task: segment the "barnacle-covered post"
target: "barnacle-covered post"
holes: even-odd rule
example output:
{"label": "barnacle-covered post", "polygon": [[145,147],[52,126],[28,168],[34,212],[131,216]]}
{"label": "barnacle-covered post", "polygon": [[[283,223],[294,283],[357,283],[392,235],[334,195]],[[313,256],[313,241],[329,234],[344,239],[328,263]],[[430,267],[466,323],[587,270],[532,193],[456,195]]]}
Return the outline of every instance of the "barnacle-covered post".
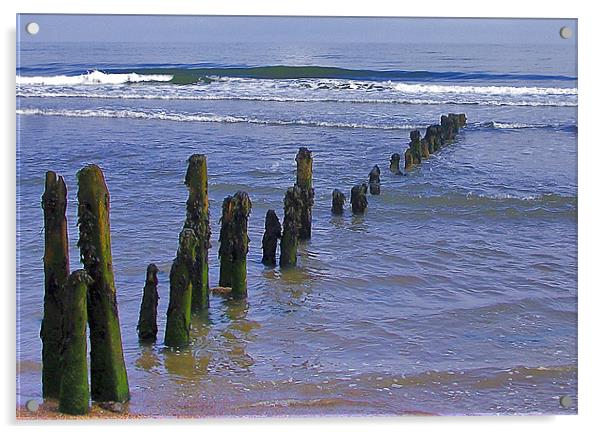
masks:
{"label": "barnacle-covered post", "polygon": [[231,294],[233,298],[244,298],[247,294],[247,279],[246,256],[248,252],[248,247],[249,239],[247,230],[248,220],[252,206],[251,201],[247,193],[243,191],[238,191],[233,197],[229,196],[224,199],[222,211],[222,225],[220,233],[220,247],[219,251],[220,263],[220,286],[227,286],[231,287]]}
{"label": "barnacle-covered post", "polygon": [[61,376],[62,370],[60,364],[60,349],[62,337],[61,327],[62,315],[62,288],[69,275],[69,256],[67,222],[65,215],[67,204],[67,190],[63,177],[59,176],[54,172],[48,170],[45,181],[45,191],[42,197],[42,206],[44,214],[44,228],[45,246],[43,262],[45,278],[44,311],[40,334],[42,342],[42,397],[47,398],[59,398]]}
{"label": "barnacle-covered post", "polygon": [[199,244],[195,232],[191,229],[184,228],[180,233],[178,250],[170,271],[170,293],[164,342],[166,346],[175,347],[179,347],[188,345],[191,320],[191,316],[192,294],[194,282],[193,273],[193,266],[196,256],[196,251]]}
{"label": "barnacle-covered post", "polygon": [[210,235],[208,189],[207,160],[205,155],[195,154],[188,159],[188,167],[185,179],[185,183],[189,191],[189,196],[187,202],[187,212],[184,227],[194,230],[199,244],[196,250],[196,256],[193,265],[192,276],[193,280],[192,299],[192,310],[200,310],[208,308],[209,304],[208,259],[208,250],[210,246]]}
{"label": "barnacle-covered post", "polygon": [[332,193],[332,203],[331,210],[332,214],[337,215],[342,215],[344,211],[344,206],[346,199],[343,193],[339,189],[334,189]]}
{"label": "barnacle-covered post", "polygon": [[146,280],[143,292],[143,296],[141,304],[138,324],[137,328],[139,340],[143,342],[155,342],[157,335],[157,307],[159,298],[158,289],[157,291],[158,280],[157,275],[158,269],[155,264],[152,263],[148,265],[146,273]]}
{"label": "barnacle-covered post", "polygon": [[103,402],[109,401],[124,402],[130,398],[127,375],[123,354],[112,261],[109,212],[110,208],[110,198],[102,170],[96,165],[88,165],[77,173],[78,183],[78,215],[80,256],[85,269],[93,281],[88,290],[88,320],[90,328],[91,396],[93,400]]}
{"label": "barnacle-covered post", "polygon": [[66,414],[77,415],[87,414],[89,410],[90,391],[88,381],[87,350],[87,296],[88,286],[92,283],[92,279],[85,270],[77,270],[68,277],[64,289],[64,312],[62,324],[63,330],[63,343],[61,351],[62,369],[59,402],[59,411]]}
{"label": "barnacle-covered post", "polygon": [[314,201],[314,190],[312,186],[312,168],[313,160],[311,152],[306,147],[301,147],[296,156],[297,167],[296,186],[299,187],[301,193],[302,207],[300,213],[299,240],[306,240],[311,238],[312,208]]}
{"label": "barnacle-covered post", "polygon": [[380,170],[378,166],[379,165],[375,165],[369,174],[369,184],[370,194],[373,195],[380,195]]}
{"label": "barnacle-covered post", "polygon": [[390,165],[389,167],[391,172],[396,175],[400,175],[401,174],[400,167],[400,158],[401,158],[400,154],[396,153],[395,153],[391,155],[390,160]]}
{"label": "barnacle-covered post", "polygon": [[367,189],[367,185],[364,183],[352,187],[351,192],[351,198],[352,210],[353,214],[360,214],[364,212],[368,204],[366,196]]}
{"label": "barnacle-covered post", "polygon": [[280,267],[294,266],[297,262],[297,255],[298,239],[301,211],[303,205],[302,200],[302,193],[298,186],[287,188],[284,200],[284,214],[282,238],[280,245]]}
{"label": "barnacle-covered post", "polygon": [[282,230],[280,221],[274,210],[268,210],[265,219],[265,231],[262,240],[262,249],[263,253],[262,258],[262,263],[265,265],[272,266],[276,265],[276,254],[278,239],[280,239]]}

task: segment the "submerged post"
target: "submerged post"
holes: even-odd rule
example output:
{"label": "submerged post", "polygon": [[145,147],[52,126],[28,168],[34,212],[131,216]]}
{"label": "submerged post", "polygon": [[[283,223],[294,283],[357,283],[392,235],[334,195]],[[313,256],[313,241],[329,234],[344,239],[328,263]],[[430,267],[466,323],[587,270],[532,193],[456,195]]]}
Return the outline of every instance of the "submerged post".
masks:
{"label": "submerged post", "polygon": [[168,346],[175,347],[186,346],[189,342],[189,336],[191,317],[192,291],[194,278],[192,274],[193,266],[196,256],[196,251],[199,244],[193,229],[183,229],[179,237],[179,244],[177,254],[172,264],[170,272],[170,295],[167,313],[167,318],[164,343]]}
{"label": "submerged post", "polygon": [[158,269],[155,264],[152,263],[148,265],[146,273],[146,280],[143,292],[143,296],[141,304],[138,324],[137,328],[139,340],[145,342],[155,342],[157,335],[157,307],[159,298],[158,289],[157,291],[158,280],[157,275]]}
{"label": "submerged post", "polygon": [[391,172],[396,175],[400,175],[401,174],[400,167],[400,158],[401,158],[400,154],[396,153],[395,153],[391,155],[390,160],[390,165],[389,167]]}
{"label": "submerged post", "polygon": [[112,262],[109,213],[110,209],[110,198],[102,170],[96,165],[88,165],[77,173],[78,185],[78,215],[80,256],[85,269],[93,280],[88,291],[88,319],[90,328],[91,396],[94,401],[108,401],[123,402],[129,399],[129,388],[123,353]]}
{"label": "submerged post", "polygon": [[48,170],[45,181],[45,191],[42,197],[42,206],[44,214],[44,230],[45,244],[43,261],[45,278],[44,283],[44,311],[40,334],[42,342],[42,397],[47,398],[59,398],[61,376],[62,370],[60,364],[60,351],[62,336],[61,328],[62,314],[62,288],[69,275],[69,256],[67,222],[65,215],[67,206],[67,190],[63,177],[59,176],[54,172]]}
{"label": "submerged post", "polygon": [[248,252],[248,247],[249,239],[247,230],[248,220],[252,206],[251,201],[247,193],[243,191],[239,191],[232,197],[228,196],[224,200],[223,204],[222,225],[220,233],[220,245],[219,254],[221,266],[220,269],[220,286],[229,286],[232,288],[231,295],[235,298],[243,298],[247,296],[247,281],[246,256]]}
{"label": "submerged post", "polygon": [[62,370],[59,403],[59,411],[66,414],[77,415],[87,414],[89,410],[90,391],[88,381],[87,350],[87,336],[86,332],[87,320],[87,296],[88,286],[92,283],[92,279],[85,270],[77,270],[68,277],[64,289],[64,314],[62,323],[63,331],[63,341],[61,353],[62,363]]}
{"label": "submerged post", "polygon": [[379,165],[375,165],[369,174],[369,184],[370,194],[373,195],[380,195],[380,170],[378,166]]}
{"label": "submerged post", "polygon": [[284,214],[282,238],[280,245],[280,267],[295,266],[297,262],[297,254],[299,227],[299,223],[301,218],[302,202],[302,193],[298,186],[289,187],[285,195],[284,202]]}
{"label": "submerged post", "polygon": [[340,190],[336,189],[334,189],[332,193],[332,205],[331,210],[332,214],[337,215],[342,215],[344,211],[344,206],[346,199],[344,195]]}
{"label": "submerged post", "polygon": [[360,214],[364,212],[368,204],[366,196],[367,188],[366,184],[365,183],[358,185],[354,186],[351,191],[351,198],[352,210],[353,214]]}
{"label": "submerged post", "polygon": [[297,167],[296,186],[300,188],[302,205],[300,217],[299,240],[306,240],[311,238],[312,208],[314,201],[314,191],[312,185],[312,168],[313,160],[311,152],[306,147],[301,147],[298,152],[296,157]]}
{"label": "submerged post", "polygon": [[263,250],[262,264],[272,266],[276,265],[276,252],[278,239],[280,239],[282,230],[280,222],[274,210],[268,210],[265,219],[265,231],[262,240],[262,252]]}
{"label": "submerged post", "polygon": [[405,163],[404,168],[406,171],[410,169],[415,165],[421,163],[422,157],[422,148],[420,138],[420,133],[417,129],[410,132],[410,137],[411,141],[409,145],[409,149],[405,150]]}
{"label": "submerged post", "polygon": [[199,310],[208,308],[209,304],[208,259],[208,251],[210,247],[210,235],[208,189],[207,160],[205,155],[195,154],[188,159],[188,167],[185,179],[185,184],[190,192],[187,202],[187,213],[184,228],[188,228],[193,230],[199,243],[194,260],[192,274],[193,281],[192,298],[192,310]]}

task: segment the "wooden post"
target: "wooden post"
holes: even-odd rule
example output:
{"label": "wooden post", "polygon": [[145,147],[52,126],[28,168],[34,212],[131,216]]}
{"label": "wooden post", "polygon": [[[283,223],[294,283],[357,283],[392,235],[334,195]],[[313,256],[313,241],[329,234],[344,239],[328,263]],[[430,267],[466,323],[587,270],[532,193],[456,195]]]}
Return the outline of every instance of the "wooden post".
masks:
{"label": "wooden post", "polygon": [[123,353],[112,262],[109,213],[110,209],[110,199],[103,173],[97,165],[88,165],[77,173],[79,187],[78,192],[78,215],[80,256],[85,269],[93,280],[88,292],[88,319],[90,328],[91,360],[91,395],[93,400],[101,402],[105,401],[124,402],[130,397]]}
{"label": "wooden post", "polygon": [[265,230],[262,241],[262,252],[263,250],[262,263],[265,265],[272,266],[276,266],[276,254],[278,239],[280,239],[282,230],[280,222],[274,210],[268,210],[265,219]]}
{"label": "wooden post", "polygon": [[146,280],[144,288],[137,328],[139,340],[143,342],[155,342],[157,335],[157,308],[159,297],[157,288],[158,284],[158,280],[157,275],[158,269],[156,265],[152,263],[148,265],[146,273]]}
{"label": "wooden post", "polygon": [[[247,281],[246,256],[248,252],[248,247],[249,239],[247,230],[248,220],[252,206],[251,201],[247,193],[243,191],[239,191],[232,197],[228,196],[223,203],[222,225],[220,233],[220,245],[219,254],[221,266],[220,269],[220,286],[230,286],[232,289],[231,294],[233,298],[243,298],[247,296]],[[222,283],[229,283],[229,285],[222,285]]]}
{"label": "wooden post", "polygon": [[344,211],[344,206],[346,199],[344,195],[340,190],[336,189],[334,189],[332,193],[332,205],[331,210],[332,214],[337,215],[342,215]]}
{"label": "wooden post", "polygon": [[312,208],[314,201],[314,190],[312,186],[312,168],[313,160],[311,152],[306,147],[301,147],[298,152],[296,157],[297,167],[296,186],[300,188],[301,194],[302,205],[300,217],[299,240],[306,240],[311,238]]}
{"label": "wooden post", "polygon": [[284,202],[284,212],[283,231],[280,246],[280,267],[294,266],[297,262],[297,257],[298,237],[302,206],[302,193],[297,185],[288,189],[285,195]]}
{"label": "wooden post", "polygon": [[351,198],[352,210],[353,214],[363,214],[368,204],[366,196],[367,189],[367,185],[364,183],[359,185],[354,186],[351,191]]}
{"label": "wooden post", "polygon": [[60,349],[62,338],[61,326],[62,316],[62,293],[63,287],[69,275],[69,256],[67,222],[65,215],[67,206],[67,190],[63,177],[59,176],[54,172],[48,170],[45,181],[45,191],[42,197],[42,206],[44,213],[44,235],[45,239],[44,262],[45,285],[44,302],[44,313],[40,333],[42,344],[42,397],[47,398],[58,398],[60,393],[60,386],[62,370],[60,364]]}
{"label": "wooden post", "polygon": [[189,335],[191,319],[192,291],[194,282],[193,273],[193,266],[196,256],[196,251],[199,243],[193,230],[191,229],[183,229],[179,237],[179,245],[176,258],[173,261],[170,273],[170,295],[167,316],[167,318],[164,344],[171,347],[179,347],[189,345]]}
{"label": "wooden post", "polygon": [[185,179],[185,183],[189,190],[189,197],[187,201],[187,214],[184,228],[188,228],[193,230],[199,243],[193,265],[192,275],[193,279],[192,302],[192,310],[208,309],[209,305],[208,257],[208,250],[210,246],[210,235],[208,189],[207,160],[205,155],[195,154],[188,159],[188,167]]}
{"label": "wooden post", "polygon": [[369,186],[370,194],[373,195],[380,195],[380,170],[378,166],[379,165],[375,165],[369,174]]}
{"label": "wooden post", "polygon": [[401,175],[400,166],[400,158],[401,158],[400,154],[396,153],[395,153],[391,155],[390,162],[390,167],[389,167],[391,172],[396,175]]}
{"label": "wooden post", "polygon": [[64,288],[64,314],[62,323],[63,331],[63,340],[61,353],[62,365],[62,370],[59,403],[59,411],[66,414],[77,415],[87,414],[89,410],[90,391],[88,381],[87,350],[87,336],[86,332],[87,320],[87,296],[88,286],[92,283],[92,279],[85,270],[77,270],[69,276]]}

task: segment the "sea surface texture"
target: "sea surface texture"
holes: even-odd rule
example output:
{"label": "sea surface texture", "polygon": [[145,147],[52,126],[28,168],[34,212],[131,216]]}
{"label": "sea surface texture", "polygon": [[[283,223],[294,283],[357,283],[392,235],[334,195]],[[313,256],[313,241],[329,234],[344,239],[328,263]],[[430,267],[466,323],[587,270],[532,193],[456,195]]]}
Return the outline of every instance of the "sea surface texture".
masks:
{"label": "sea surface texture", "polygon": [[[483,45],[475,44],[219,44],[20,43],[17,79],[17,403],[41,396],[41,345],[39,333],[43,310],[43,215],[41,205],[45,172],[51,169],[66,177],[71,271],[80,268],[77,240],[76,171],[92,162],[103,168],[111,196],[112,249],[123,343],[132,396],[129,410],[149,416],[257,415],[530,414],[577,412],[577,77],[574,49],[553,45]],[[163,347],[169,291],[169,272],[185,217],[187,157],[202,152],[208,160],[211,223],[210,286],[218,286],[219,217],[223,198],[243,189],[254,204],[249,222],[248,300],[235,302],[212,296],[208,314],[194,316],[191,347],[177,351]],[[295,181],[295,154],[302,145],[312,150],[315,197],[312,240],[300,244],[298,268],[282,270],[261,265],[261,241],[266,210],[274,209],[282,220],[284,192]],[[387,170],[391,154],[405,152],[412,128],[422,131],[448,113],[466,113],[469,122],[452,143],[405,176],[395,176]],[[139,345],[136,330],[146,266],[153,261],[159,267],[159,339],[155,345]],[[331,191],[337,187],[349,198],[351,186],[364,181],[375,164],[381,168],[381,196],[368,196],[368,209],[364,216],[331,216]],[[569,394],[574,404],[562,409],[558,397]]]}

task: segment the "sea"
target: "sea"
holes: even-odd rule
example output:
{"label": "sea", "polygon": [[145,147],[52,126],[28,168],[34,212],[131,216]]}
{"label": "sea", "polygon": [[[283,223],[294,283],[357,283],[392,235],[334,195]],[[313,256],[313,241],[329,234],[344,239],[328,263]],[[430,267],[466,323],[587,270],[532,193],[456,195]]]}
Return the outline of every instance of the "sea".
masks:
{"label": "sea", "polygon": [[[68,218],[71,271],[79,269],[76,171],[93,162],[103,169],[110,193],[112,250],[123,346],[131,393],[129,412],[145,416],[235,416],[576,414],[577,410],[577,69],[575,47],[558,44],[481,44],[476,37],[473,43],[238,43],[198,42],[192,43],[19,42],[16,73],[17,169],[17,405],[41,397],[41,342],[39,336],[44,297],[42,197],[46,170],[64,176],[68,190]],[[169,273],[185,217],[187,158],[196,152],[208,156],[211,231],[210,286],[218,286],[219,223],[222,199],[243,189],[253,201],[249,222],[248,299],[239,302],[212,295],[208,312],[193,315],[190,347],[175,350],[163,346],[169,291]],[[300,146],[312,150],[315,197],[312,240],[300,243],[298,266],[290,269],[263,266],[261,246],[266,211],[273,208],[282,220],[284,192],[295,183],[295,156]],[[411,130],[423,131],[446,113],[465,113],[469,122],[453,142],[401,177],[388,171],[390,155],[406,151]],[[159,266],[158,341],[152,345],[138,343],[136,330],[147,264]],[[351,186],[367,181],[374,164],[381,169],[381,195],[368,195],[367,213],[353,216],[348,204],[343,216],[331,216],[331,193],[336,187],[349,198]],[[565,408],[558,403],[564,395],[573,401]]]}

